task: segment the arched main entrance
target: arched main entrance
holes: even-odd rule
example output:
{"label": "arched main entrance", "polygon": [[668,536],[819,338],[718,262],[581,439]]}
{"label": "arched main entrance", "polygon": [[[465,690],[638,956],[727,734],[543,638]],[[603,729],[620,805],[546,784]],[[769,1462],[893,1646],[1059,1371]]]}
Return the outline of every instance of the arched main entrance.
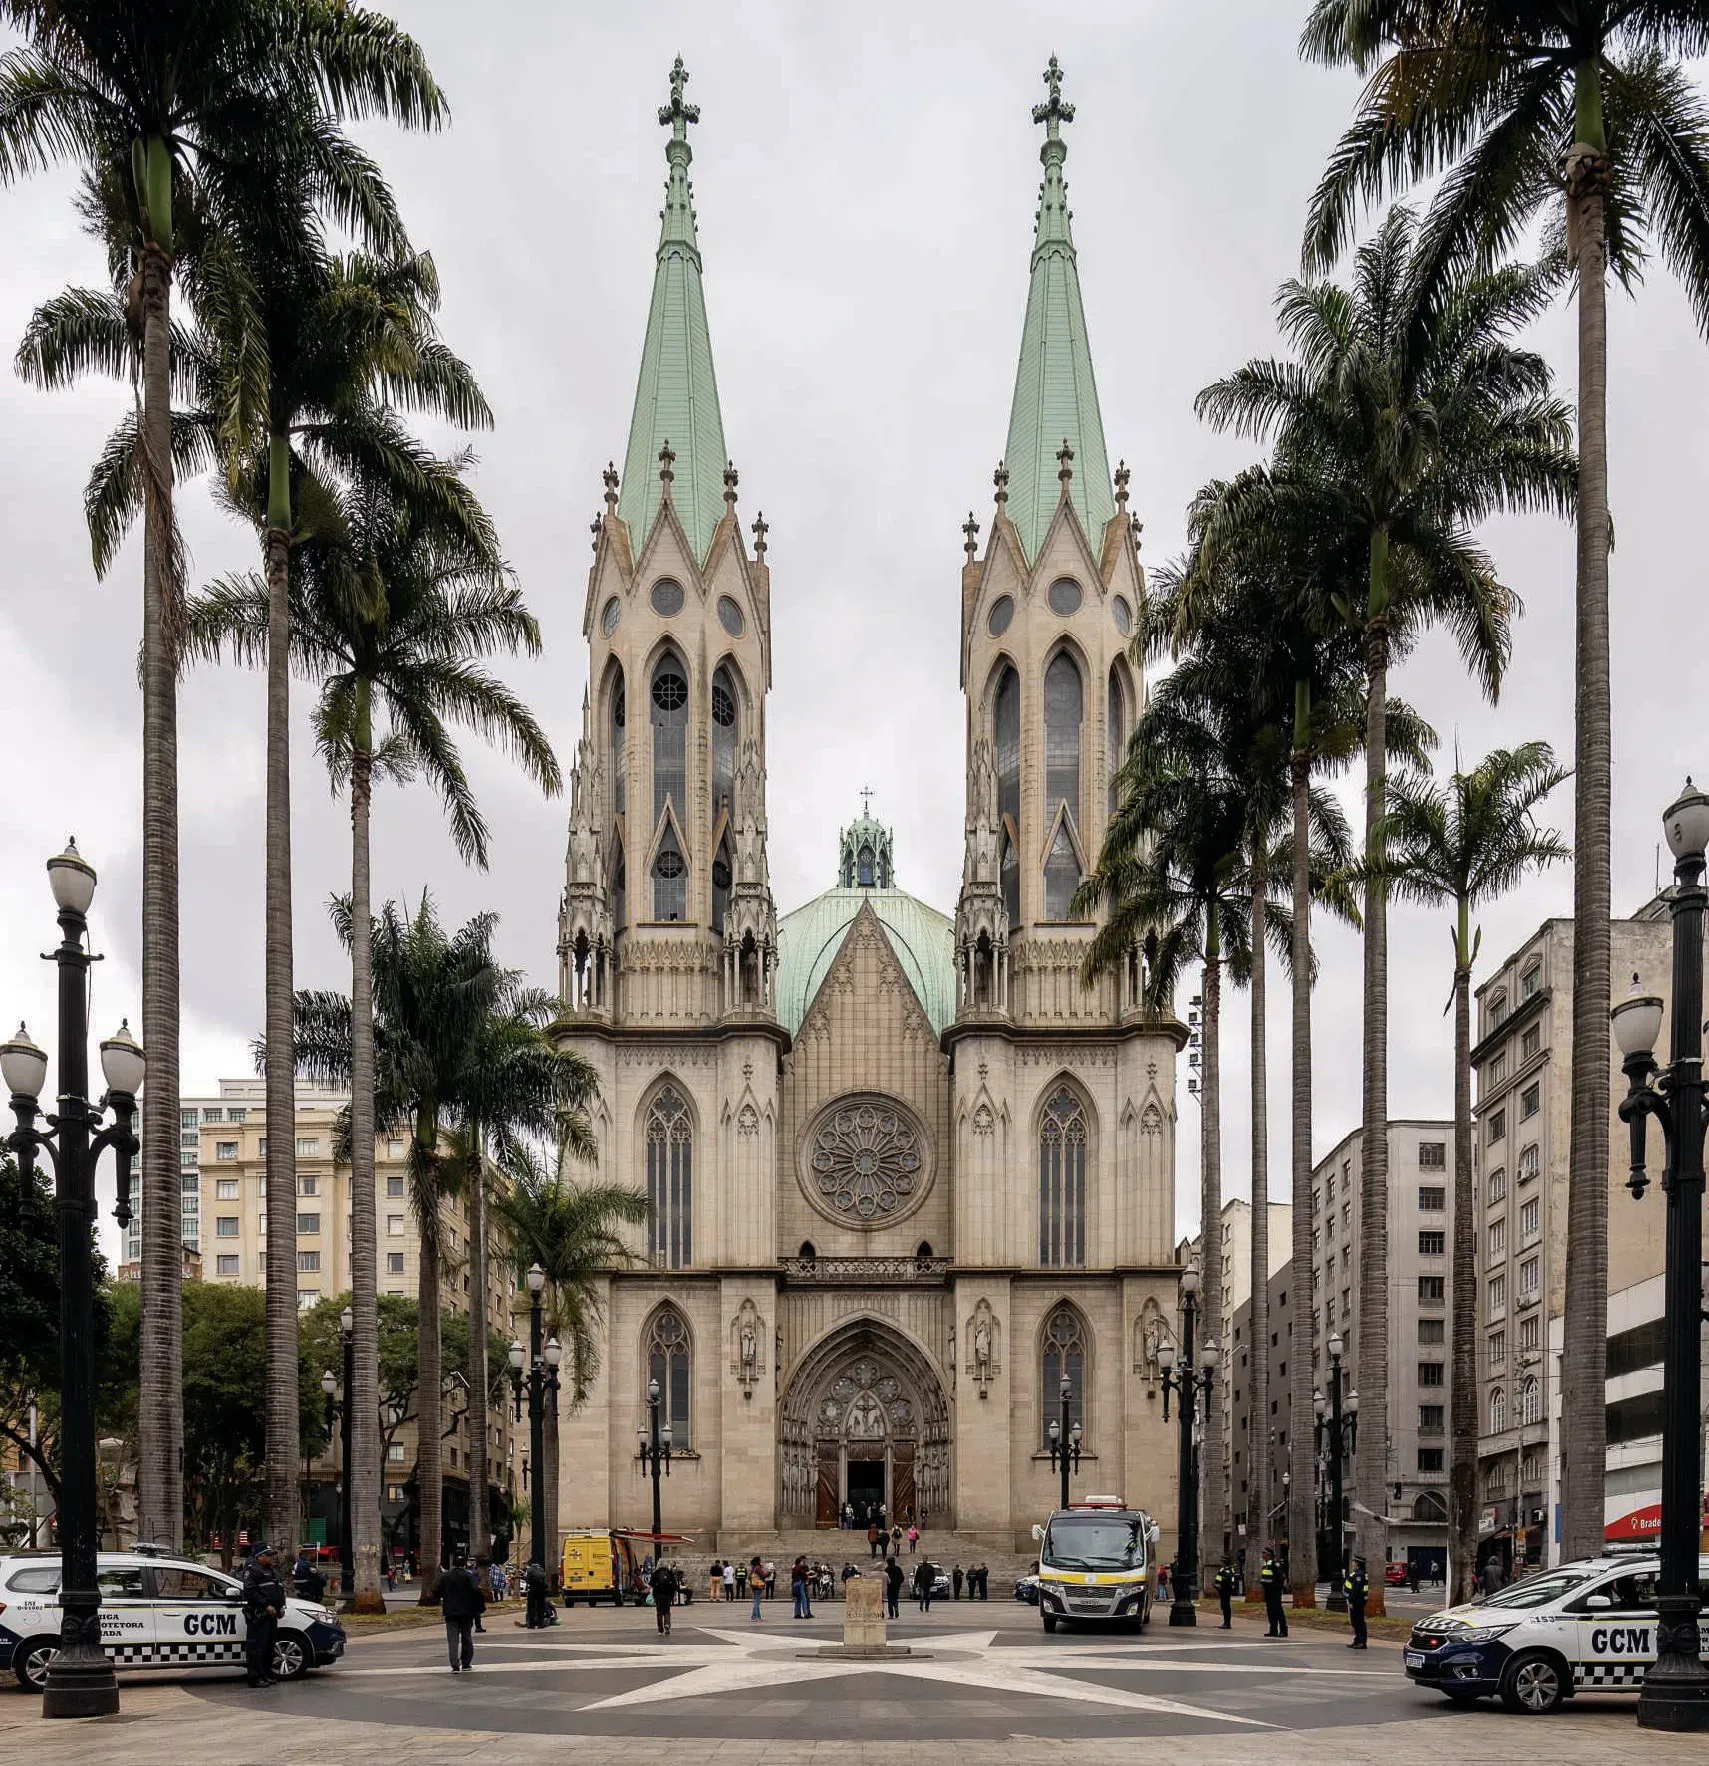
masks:
{"label": "arched main entrance", "polygon": [[780,1415],[780,1525],[835,1526],[843,1501],[853,1502],[861,1515],[868,1503],[882,1503],[897,1521],[910,1509],[941,1527],[952,1527],[948,1408],[938,1370],[918,1347],[882,1320],[862,1319],[840,1326],[805,1356],[790,1381]]}

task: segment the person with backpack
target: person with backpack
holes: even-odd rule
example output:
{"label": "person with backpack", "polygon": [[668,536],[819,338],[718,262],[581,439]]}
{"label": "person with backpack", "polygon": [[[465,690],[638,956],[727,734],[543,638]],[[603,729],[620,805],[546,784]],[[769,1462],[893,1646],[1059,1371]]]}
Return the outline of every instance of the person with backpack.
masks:
{"label": "person with backpack", "polygon": [[886,1581],[887,1613],[890,1618],[899,1618],[899,1598],[904,1582],[904,1574],[896,1557],[892,1554],[887,1560],[885,1573]]}
{"label": "person with backpack", "polygon": [[653,1570],[651,1580],[651,1593],[654,1605],[657,1628],[660,1635],[667,1636],[671,1633],[672,1613],[676,1602],[679,1585],[678,1571],[661,1558]]}
{"label": "person with backpack", "polygon": [[459,1551],[454,1556],[452,1567],[445,1574],[440,1584],[441,1607],[445,1626],[451,1673],[470,1672],[473,1665],[473,1632],[475,1624],[486,1605],[486,1596],[464,1553]]}

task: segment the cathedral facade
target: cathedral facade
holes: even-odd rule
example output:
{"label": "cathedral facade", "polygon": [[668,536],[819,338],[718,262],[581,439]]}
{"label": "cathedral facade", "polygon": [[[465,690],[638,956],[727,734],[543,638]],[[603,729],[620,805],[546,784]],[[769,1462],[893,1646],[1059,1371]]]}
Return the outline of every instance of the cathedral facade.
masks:
{"label": "cathedral facade", "polygon": [[665,108],[667,196],[624,471],[608,468],[585,604],[590,682],[576,763],[560,928],[561,1038],[598,1071],[599,1177],[645,1188],[654,1208],[630,1263],[601,1281],[601,1368],[586,1402],[562,1428],[559,1517],[564,1525],[648,1525],[651,1487],[638,1451],[654,1380],[673,1446],[667,1523],[727,1549],[879,1501],[1008,1550],[1055,1504],[1048,1438],[1066,1385],[1082,1453],[1074,1487],[1150,1506],[1172,1537],[1177,1432],[1163,1421],[1156,1349],[1174,1328],[1175,1067],[1185,1028],[1144,1009],[1138,963],[1087,988],[1079,969],[1093,930],[1071,901],[1103,838],[1118,764],[1144,691],[1128,652],[1145,587],[1125,469],[1108,466],[1063,183],[1065,104],[1053,60],[1041,106],[1043,173],[1011,423],[982,551],[971,515],[959,579],[966,788],[964,881],[952,916],[898,888],[891,832],[863,811],[841,835],[833,887],[779,918],[769,880],[766,753],[773,603],[765,521],[743,528],[719,410],[690,182],[689,105],[679,61]]}

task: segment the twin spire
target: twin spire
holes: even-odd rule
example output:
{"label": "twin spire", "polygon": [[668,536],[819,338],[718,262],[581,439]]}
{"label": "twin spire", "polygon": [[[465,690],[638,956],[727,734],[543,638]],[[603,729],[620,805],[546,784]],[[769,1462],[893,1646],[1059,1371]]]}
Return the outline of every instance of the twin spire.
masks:
{"label": "twin spire", "polygon": [[[1087,333],[1063,174],[1067,150],[1061,127],[1074,119],[1074,106],[1061,97],[1062,71],[1054,54],[1044,74],[1048,97],[1032,113],[1046,131],[1040,155],[1044,170],[1036,219],[1028,299],[1005,454],[998,488],[1030,564],[1035,561],[1059,502],[1069,500],[1094,546],[1116,509]],[[693,157],[687,127],[699,121],[699,108],[683,97],[689,76],[680,55],[672,68],[669,100],[657,114],[670,134],[665,146],[667,182],[654,282],[618,506],[638,547],[646,541],[667,490],[697,561],[704,563],[725,507],[727,456],[710,341],[689,169]],[[668,447],[670,481],[661,481],[660,460]]]}

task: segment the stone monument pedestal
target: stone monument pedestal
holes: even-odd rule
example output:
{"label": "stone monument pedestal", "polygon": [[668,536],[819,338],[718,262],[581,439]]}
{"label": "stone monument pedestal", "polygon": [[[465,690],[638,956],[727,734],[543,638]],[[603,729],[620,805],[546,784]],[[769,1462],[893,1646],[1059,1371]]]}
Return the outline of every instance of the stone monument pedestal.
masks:
{"label": "stone monument pedestal", "polygon": [[802,1652],[803,1656],[817,1659],[827,1657],[866,1659],[912,1656],[910,1647],[888,1644],[884,1596],[885,1590],[882,1578],[860,1575],[849,1579],[843,1586],[844,1602],[843,1639],[842,1644],[825,1646],[815,1651]]}

